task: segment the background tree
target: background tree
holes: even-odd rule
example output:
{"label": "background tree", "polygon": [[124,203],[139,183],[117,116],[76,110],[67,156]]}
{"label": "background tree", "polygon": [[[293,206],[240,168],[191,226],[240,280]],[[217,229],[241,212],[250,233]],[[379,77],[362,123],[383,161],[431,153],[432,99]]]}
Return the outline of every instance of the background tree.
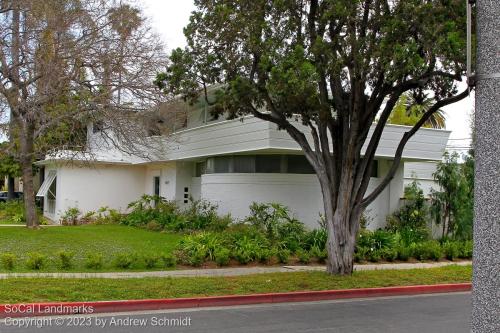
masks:
{"label": "background tree", "polygon": [[[431,106],[434,102],[432,98],[429,98],[424,94],[420,92],[415,92],[415,94],[407,93],[403,94],[395,106],[388,120],[388,123],[402,125],[414,126]],[[421,127],[442,129],[445,128],[445,123],[446,119],[444,111],[441,109],[436,110]]]}
{"label": "background tree", "polygon": [[85,0],[74,0],[66,1],[9,0],[1,2],[0,18],[0,95],[10,115],[1,118],[11,123],[9,131],[9,152],[20,163],[24,188],[24,199],[27,225],[34,228],[39,224],[35,210],[32,163],[50,151],[69,149],[87,153],[86,126],[89,122],[105,120],[107,127],[112,129],[113,144],[122,147],[142,147],[136,151],[144,150],[140,127],[134,124],[135,114],[148,109],[161,99],[152,82],[157,71],[164,67],[165,63],[162,45],[146,24],[139,11],[125,4],[116,5],[115,1]]}
{"label": "background tree", "polygon": [[[467,96],[468,91],[457,92],[457,83],[464,75],[465,49],[465,8],[463,0],[397,0],[393,1],[365,0],[259,0],[249,1],[227,0],[195,0],[196,7],[184,32],[188,43],[187,48],[174,50],[170,58],[172,65],[157,77],[157,83],[166,93],[183,95],[190,98],[206,91],[207,85],[221,84],[211,111],[236,117],[248,114],[276,124],[297,142],[317,174],[322,193],[328,232],[328,272],[338,274],[352,273],[355,241],[362,212],[383,190],[392,179],[399,165],[405,144],[436,111]],[[399,143],[391,168],[372,192],[367,194],[373,159],[385,125],[402,94],[419,90],[427,91],[435,101],[411,129],[406,132]],[[362,147],[366,142],[366,150],[362,155]],[[367,137],[373,123],[374,131]]]}
{"label": "background tree", "polygon": [[472,239],[473,213],[474,163],[472,155],[465,156],[465,162],[461,164],[458,161],[460,156],[456,153],[451,154],[445,153],[443,161],[438,164],[434,177],[440,188],[439,190],[432,190],[431,195],[432,202],[431,207],[431,213],[436,223],[442,225],[442,238],[450,236],[454,238],[465,239]]}

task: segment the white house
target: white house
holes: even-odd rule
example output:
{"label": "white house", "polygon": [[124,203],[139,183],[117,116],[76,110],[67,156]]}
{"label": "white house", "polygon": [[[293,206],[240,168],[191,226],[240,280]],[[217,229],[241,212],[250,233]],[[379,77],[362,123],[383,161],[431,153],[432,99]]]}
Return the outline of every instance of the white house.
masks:
{"label": "white house", "polygon": [[[220,213],[229,213],[237,219],[247,216],[251,202],[279,202],[289,207],[295,216],[311,227],[316,227],[322,208],[321,191],[316,177],[297,144],[283,131],[279,131],[275,125],[250,116],[233,120],[207,120],[206,112],[197,110],[189,112],[184,128],[165,138],[168,147],[162,155],[152,161],[125,154],[110,146],[105,149],[94,143],[102,139],[101,133],[90,125],[88,131],[89,149],[95,155],[91,164],[75,161],[67,163],[68,155],[63,152],[48,157],[39,164],[44,166],[45,179],[37,195],[44,198],[44,215],[57,223],[68,208],[77,207],[83,212],[94,211],[103,206],[125,211],[128,204],[144,194],[158,194],[169,200],[176,200],[180,206],[187,205],[189,197],[202,198],[218,204]],[[398,208],[406,184],[416,177],[427,194],[433,184],[432,173],[435,168],[435,162],[441,160],[449,135],[449,131],[432,129],[421,129],[407,144],[403,154],[403,162],[392,182],[368,208],[367,213],[371,218],[370,229],[383,226],[386,216]],[[368,191],[376,186],[391,165],[397,144],[408,126],[387,125],[376,153],[376,164]]]}

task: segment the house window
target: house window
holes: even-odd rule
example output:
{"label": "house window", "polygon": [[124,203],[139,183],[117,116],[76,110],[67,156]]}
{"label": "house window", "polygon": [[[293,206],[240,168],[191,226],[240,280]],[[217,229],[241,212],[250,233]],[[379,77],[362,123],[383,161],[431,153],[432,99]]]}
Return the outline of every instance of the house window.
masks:
{"label": "house window", "polygon": [[254,173],[255,171],[255,156],[247,155],[242,155],[240,156],[234,156],[233,159],[233,172],[238,173]]}
{"label": "house window", "polygon": [[257,155],[255,161],[255,172],[258,173],[280,173],[281,171],[281,155]]}
{"label": "house window", "polygon": [[232,157],[230,156],[220,156],[222,157],[217,157],[213,159],[213,172],[216,173],[230,173],[231,171],[231,167]]}
{"label": "house window", "polygon": [[378,160],[373,160],[372,162],[371,173],[370,177],[377,178],[378,178]]}
{"label": "house window", "polygon": [[153,194],[156,196],[160,196],[160,178],[159,176],[155,176],[153,179]]}
{"label": "house window", "polygon": [[202,177],[200,176],[206,173],[206,171],[207,163],[205,162],[198,162],[200,163],[196,163],[195,168],[195,177]]}
{"label": "house window", "polygon": [[299,174],[313,174],[315,173],[313,168],[305,156],[301,155],[288,155],[287,170],[288,173]]}

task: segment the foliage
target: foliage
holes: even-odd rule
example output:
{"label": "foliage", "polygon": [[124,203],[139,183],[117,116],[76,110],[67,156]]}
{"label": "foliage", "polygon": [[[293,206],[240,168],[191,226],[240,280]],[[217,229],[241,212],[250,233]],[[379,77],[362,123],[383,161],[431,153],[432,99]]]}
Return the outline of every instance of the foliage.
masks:
{"label": "foliage", "polygon": [[169,268],[175,267],[177,263],[177,259],[174,255],[170,254],[163,253],[160,257],[164,267]]}
{"label": "foliage", "polygon": [[221,217],[218,216],[217,209],[218,209],[217,205],[213,204],[206,200],[191,200],[190,205],[183,213],[185,217],[184,219],[185,223],[182,227],[174,227],[175,230],[203,230],[222,231],[233,221],[229,215]]}
{"label": "foliage", "polygon": [[2,253],[0,256],[0,261],[5,269],[10,271],[13,270],[16,264],[17,258],[15,254],[6,252],[8,253]]}
{"label": "foliage", "polygon": [[64,225],[77,225],[79,220],[80,215],[81,217],[81,212],[79,208],[77,207],[69,207],[63,214],[61,218],[61,223]]}
{"label": "foliage", "polygon": [[103,259],[103,255],[100,253],[94,252],[92,253],[88,253],[86,256],[85,262],[85,266],[86,268],[95,269],[97,270],[102,268],[104,264]]}
{"label": "foliage", "polygon": [[46,263],[47,258],[44,254],[37,252],[31,252],[27,254],[26,266],[30,269],[35,270],[39,270],[43,268]]}
{"label": "foliage", "polygon": [[144,226],[151,222],[158,224],[164,228],[168,226],[173,226],[173,228],[178,225],[183,223],[181,220],[183,219],[175,202],[168,201],[161,197],[152,195],[144,195],[138,200],[130,203],[128,207],[131,211],[121,220],[121,224],[133,226]]}
{"label": "foliage", "polygon": [[309,252],[305,250],[301,249],[298,249],[296,253],[300,263],[307,264],[310,262],[311,258],[311,256]]}
{"label": "foliage", "polygon": [[371,249],[371,251],[385,249],[394,246],[396,241],[394,235],[389,232],[380,229],[373,232],[365,229],[360,231],[357,242],[357,246]]}
{"label": "foliage", "polygon": [[443,251],[439,242],[432,240],[434,241],[427,241],[419,243],[415,243],[411,245],[412,252],[414,257],[419,260],[434,260],[436,261],[442,258],[443,254]]}
{"label": "foliage", "polygon": [[220,266],[225,266],[229,264],[230,260],[231,251],[227,248],[223,247],[216,249],[216,250],[214,254],[215,258],[215,262]]}
{"label": "foliage", "polygon": [[442,225],[442,238],[449,235],[454,238],[461,239],[472,239],[472,233],[473,219],[474,161],[472,156],[466,157],[466,161],[463,165],[458,163],[459,154],[455,153],[451,154],[445,153],[443,162],[438,163],[437,169],[434,175],[435,180],[439,186],[441,190],[433,190],[431,194],[432,203],[431,208],[432,217],[436,223]]}
{"label": "foliage", "polygon": [[147,269],[151,269],[157,266],[160,257],[158,254],[152,253],[147,253],[142,255],[142,258]]}
{"label": "foliage", "polygon": [[[393,124],[412,126],[418,122],[422,116],[435,102],[432,98],[428,98],[426,94],[421,90],[417,90],[411,94],[407,93],[402,95],[395,106],[388,120],[388,123]],[[438,128],[440,129],[445,127],[445,115],[443,110],[439,109],[423,124],[423,127],[434,128]]]}
{"label": "foliage", "polygon": [[418,242],[423,241],[429,238],[429,234],[427,224],[429,214],[425,202],[425,198],[422,191],[419,187],[419,183],[415,180],[404,188],[405,204],[392,215],[388,216],[386,229],[394,232],[398,232],[404,244],[408,245],[414,242]]}
{"label": "foliage", "polygon": [[130,253],[119,253],[115,256],[114,261],[114,266],[118,268],[127,269],[129,268],[137,262],[138,258],[136,253],[132,252]]}
{"label": "foliage", "polygon": [[223,245],[223,242],[219,234],[208,232],[202,232],[197,234],[187,236],[182,239],[177,247],[178,254],[182,262],[195,266],[199,266],[206,260],[214,261],[215,257],[215,251]]}
{"label": "foliage", "polygon": [[[353,253],[361,211],[381,193],[395,173],[404,149],[399,149],[392,168],[372,192],[367,194],[371,165],[385,125],[399,98],[406,92],[428,91],[437,100],[427,111],[423,122],[436,110],[468,96],[467,89],[458,94],[458,86],[465,69],[464,2],[459,0],[441,1],[392,1],[389,6],[385,1],[255,1],[199,0],[184,31],[188,46],[173,50],[170,57],[171,62],[164,73],[159,73],[155,83],[170,96],[179,96],[194,103],[203,97],[212,114],[234,118],[250,115],[275,124],[297,142],[312,165],[322,185],[325,203],[334,203],[325,209],[329,230],[343,236],[332,238],[328,251]],[[338,273],[352,272],[352,262],[335,262],[328,267]],[[421,126],[407,132],[401,143],[402,147]],[[206,91],[211,88],[215,90],[211,99]],[[345,221],[334,224],[334,216]],[[377,129],[367,136],[372,125]],[[306,126],[303,131],[296,123]],[[362,147],[368,147],[367,152],[362,152]],[[306,134],[314,139],[308,141]]]}
{"label": "foliage", "polygon": [[311,257],[313,257],[317,259],[319,263],[325,263],[327,259],[327,252],[325,248],[321,249],[317,246],[311,246],[309,254],[310,252]]}
{"label": "foliage", "polygon": [[460,243],[448,241],[442,244],[442,245],[444,256],[449,260],[453,260],[457,259],[460,255]]}
{"label": "foliage", "polygon": [[279,249],[277,252],[277,256],[280,263],[284,264],[288,264],[291,253],[290,252],[288,249]]}
{"label": "foliage", "polygon": [[61,250],[57,252],[57,255],[59,259],[60,268],[64,270],[65,270],[69,269],[73,267],[73,259],[75,255],[75,253],[70,251],[65,250]]}

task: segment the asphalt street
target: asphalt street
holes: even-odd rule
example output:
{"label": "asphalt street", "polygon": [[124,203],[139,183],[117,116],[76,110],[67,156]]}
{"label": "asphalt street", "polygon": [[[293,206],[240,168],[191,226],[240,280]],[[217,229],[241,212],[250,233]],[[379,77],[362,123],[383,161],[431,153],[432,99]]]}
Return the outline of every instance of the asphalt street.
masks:
{"label": "asphalt street", "polygon": [[103,314],[78,317],[55,317],[7,319],[0,321],[0,333],[46,332],[51,333],[67,332],[71,333],[96,332],[116,333],[129,332],[263,332],[391,332],[419,333],[430,332],[434,333],[447,332],[453,333],[470,332],[469,326],[471,305],[470,300],[470,292],[399,297],[344,300],[302,303],[286,303],[270,305],[260,305],[181,310],[158,311],[145,313]]}

